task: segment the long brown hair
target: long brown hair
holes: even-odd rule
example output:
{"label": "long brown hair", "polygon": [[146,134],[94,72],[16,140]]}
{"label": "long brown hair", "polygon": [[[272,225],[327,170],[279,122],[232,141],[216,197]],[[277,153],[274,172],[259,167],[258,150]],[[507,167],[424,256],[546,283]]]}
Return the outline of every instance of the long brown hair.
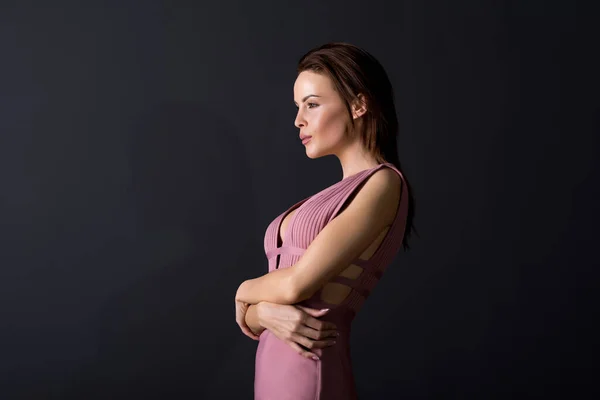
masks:
{"label": "long brown hair", "polygon": [[340,95],[346,106],[352,128],[354,128],[351,105],[356,101],[358,95],[362,94],[367,105],[367,111],[362,117],[364,122],[360,137],[367,150],[373,154],[379,163],[389,162],[401,171],[408,188],[409,202],[405,233],[402,242],[405,251],[410,248],[408,240],[413,231],[418,234],[413,223],[415,211],[415,202],[413,192],[406,176],[402,170],[397,150],[398,122],[395,106],[393,89],[387,74],[382,66],[373,56],[363,49],[348,43],[340,42],[332,42],[320,46],[311,50],[300,58],[296,72],[310,71],[328,76],[331,80],[335,89]]}

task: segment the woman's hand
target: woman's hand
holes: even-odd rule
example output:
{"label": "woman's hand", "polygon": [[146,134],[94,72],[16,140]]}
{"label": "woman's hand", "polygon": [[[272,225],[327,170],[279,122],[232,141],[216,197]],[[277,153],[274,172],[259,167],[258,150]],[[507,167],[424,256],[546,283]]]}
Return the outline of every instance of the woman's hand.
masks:
{"label": "woman's hand", "polygon": [[327,313],[329,309],[318,310],[297,305],[283,305],[265,302],[261,302],[258,306],[257,312],[261,325],[290,346],[299,354],[305,357],[313,359],[318,356],[309,349],[329,347],[335,343],[335,338],[338,336],[335,324],[317,319]]}
{"label": "woman's hand", "polygon": [[245,321],[245,316],[249,306],[249,304],[237,300],[235,301],[236,317],[236,321],[239,326],[244,334],[249,337],[255,340],[259,340],[259,337],[253,333],[251,329],[248,326]]}

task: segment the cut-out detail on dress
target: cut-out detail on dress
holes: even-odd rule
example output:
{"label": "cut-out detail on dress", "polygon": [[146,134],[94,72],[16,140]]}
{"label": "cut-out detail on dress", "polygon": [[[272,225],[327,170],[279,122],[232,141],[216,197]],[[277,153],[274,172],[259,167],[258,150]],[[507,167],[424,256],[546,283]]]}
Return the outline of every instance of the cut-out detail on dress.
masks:
{"label": "cut-out detail on dress", "polygon": [[356,279],[362,274],[363,270],[363,268],[355,264],[352,264],[339,274],[340,276],[345,277],[351,279]]}
{"label": "cut-out detail on dress", "polygon": [[[336,277],[324,285],[321,291],[320,299],[326,303],[333,305],[341,304],[349,295],[355,285],[353,281],[358,282],[365,269],[355,264],[351,264]],[[359,259],[367,261],[376,253],[390,228],[390,226],[386,226],[382,231],[366,250],[359,256]],[[369,293],[361,293],[362,298],[366,298]],[[352,283],[352,287],[348,285]]]}

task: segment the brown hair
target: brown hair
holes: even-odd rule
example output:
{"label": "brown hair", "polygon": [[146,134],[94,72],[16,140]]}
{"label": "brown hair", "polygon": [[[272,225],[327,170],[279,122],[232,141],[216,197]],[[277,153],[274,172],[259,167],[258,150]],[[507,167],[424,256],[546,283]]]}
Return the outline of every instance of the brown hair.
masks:
{"label": "brown hair", "polygon": [[395,106],[393,89],[386,72],[380,63],[368,52],[356,46],[342,42],[332,42],[320,46],[309,51],[298,61],[297,74],[307,70],[327,76],[331,79],[334,88],[339,94],[345,103],[350,119],[352,128],[354,128],[351,105],[356,101],[358,95],[363,94],[367,107],[367,111],[363,116],[363,130],[359,133],[361,140],[369,152],[373,154],[379,163],[389,162],[397,167],[402,173],[408,188],[409,202],[406,228],[402,243],[405,250],[409,249],[408,240],[414,230],[417,234],[413,221],[415,210],[415,202],[411,187],[401,167],[397,150],[398,122]]}

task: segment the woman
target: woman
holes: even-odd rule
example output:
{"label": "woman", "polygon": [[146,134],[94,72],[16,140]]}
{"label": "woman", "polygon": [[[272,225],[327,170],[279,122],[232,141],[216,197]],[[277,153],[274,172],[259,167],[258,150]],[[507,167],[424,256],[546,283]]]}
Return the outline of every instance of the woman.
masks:
{"label": "woman", "polygon": [[387,266],[403,246],[407,250],[414,212],[414,203],[408,183],[401,172],[396,148],[397,122],[392,87],[382,66],[366,51],[346,43],[330,43],[312,50],[301,58],[294,87],[294,97],[298,111],[295,122],[308,157],[312,159],[334,154],[339,159],[343,172],[342,180],[297,203],[270,223],[265,233],[264,244],[269,264],[267,274],[241,283],[236,294],[236,320],[244,334],[259,340],[255,368],[255,400],[356,399],[349,347],[351,322]]}

